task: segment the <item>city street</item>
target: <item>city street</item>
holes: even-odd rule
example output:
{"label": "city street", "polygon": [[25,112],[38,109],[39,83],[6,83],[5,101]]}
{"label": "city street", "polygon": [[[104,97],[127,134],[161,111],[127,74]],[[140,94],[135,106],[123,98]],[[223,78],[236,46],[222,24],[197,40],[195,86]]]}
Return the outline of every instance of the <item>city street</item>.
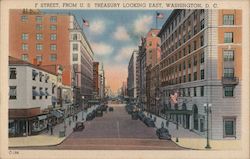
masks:
{"label": "city street", "polygon": [[148,127],[143,123],[139,120],[132,120],[130,115],[125,111],[124,105],[120,104],[121,105],[111,105],[115,108],[113,112],[104,112],[103,117],[96,117],[94,120],[85,122],[85,129],[80,132],[73,132],[64,142],[57,146],[43,147],[34,147],[31,149],[61,149],[66,150],[70,149],[75,150],[98,150],[96,149],[105,150],[170,150],[183,149],[171,141],[165,140],[159,140],[155,134],[155,129]]}

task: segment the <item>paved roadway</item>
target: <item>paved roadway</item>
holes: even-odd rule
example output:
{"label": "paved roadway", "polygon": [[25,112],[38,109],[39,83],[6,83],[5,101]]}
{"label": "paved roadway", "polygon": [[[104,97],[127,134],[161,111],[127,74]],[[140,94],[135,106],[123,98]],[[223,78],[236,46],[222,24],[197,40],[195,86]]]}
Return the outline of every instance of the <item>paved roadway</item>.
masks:
{"label": "paved roadway", "polygon": [[91,121],[85,122],[85,129],[80,132],[73,132],[64,142],[59,145],[55,146],[43,147],[33,147],[28,149],[38,149],[71,150],[180,150],[184,149],[180,147],[173,142],[168,140],[159,140],[155,133],[155,128],[147,127],[144,123],[139,120],[132,120],[130,115],[126,112],[124,105],[120,104],[114,105],[108,105],[114,107],[114,111],[112,112],[103,113],[103,117],[97,117]]}
{"label": "paved roadway", "polygon": [[70,135],[63,143],[59,145],[54,147],[49,147],[55,149],[61,149],[84,150],[131,150],[162,150],[171,149],[169,150],[183,149],[176,145],[173,141],[159,140],[155,134],[155,129],[148,127],[139,120],[132,120],[130,115],[125,111],[124,105],[116,105],[111,105],[115,108],[113,112],[104,112],[103,117],[96,117],[94,120],[85,122],[85,129],[81,132],[75,132]]}

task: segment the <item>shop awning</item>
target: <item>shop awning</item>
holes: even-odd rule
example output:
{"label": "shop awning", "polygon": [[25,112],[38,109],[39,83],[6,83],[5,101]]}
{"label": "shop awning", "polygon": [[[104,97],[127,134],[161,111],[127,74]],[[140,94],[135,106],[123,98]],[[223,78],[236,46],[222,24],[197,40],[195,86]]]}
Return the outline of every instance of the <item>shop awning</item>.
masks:
{"label": "shop awning", "polygon": [[39,73],[35,70],[33,70],[32,73],[33,76],[37,76],[38,74]]}
{"label": "shop awning", "polygon": [[35,96],[40,96],[40,92],[39,94],[36,90],[32,90],[32,95]]}
{"label": "shop awning", "polygon": [[46,90],[45,93],[46,96],[51,96]]}
{"label": "shop awning", "polygon": [[45,120],[47,117],[47,115],[40,115],[42,116],[38,116],[38,120]]}

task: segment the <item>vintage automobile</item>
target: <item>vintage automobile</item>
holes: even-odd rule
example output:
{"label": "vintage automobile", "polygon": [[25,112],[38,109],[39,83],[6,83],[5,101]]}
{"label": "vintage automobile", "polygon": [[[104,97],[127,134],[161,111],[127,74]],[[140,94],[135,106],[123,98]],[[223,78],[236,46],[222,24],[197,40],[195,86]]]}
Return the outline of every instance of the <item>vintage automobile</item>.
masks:
{"label": "vintage automobile", "polygon": [[136,111],[132,112],[131,116],[132,118],[132,120],[136,120],[140,117],[138,117],[138,113],[139,112]]}
{"label": "vintage automobile", "polygon": [[154,121],[150,118],[146,118],[145,120],[144,118],[144,123],[149,127],[155,127],[155,125]]}
{"label": "vintage automobile", "polygon": [[74,128],[73,127],[73,131],[83,131],[83,130],[85,127],[83,123],[84,122],[76,122],[76,124]]}
{"label": "vintage automobile", "polygon": [[168,129],[164,128],[160,128],[156,130],[156,135],[157,135],[159,139],[171,140],[171,135],[169,133]]}

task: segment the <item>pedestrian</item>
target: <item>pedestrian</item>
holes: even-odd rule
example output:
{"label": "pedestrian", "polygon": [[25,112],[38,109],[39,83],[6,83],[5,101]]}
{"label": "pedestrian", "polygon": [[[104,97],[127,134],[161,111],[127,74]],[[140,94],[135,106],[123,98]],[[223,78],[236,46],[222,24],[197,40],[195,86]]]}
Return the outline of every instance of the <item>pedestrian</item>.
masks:
{"label": "pedestrian", "polygon": [[49,132],[49,126],[50,126],[48,121],[47,126],[47,132]]}
{"label": "pedestrian", "polygon": [[78,117],[76,114],[76,120],[77,122]]}
{"label": "pedestrian", "polygon": [[53,125],[52,124],[50,129],[51,131],[51,135],[53,135]]}
{"label": "pedestrian", "polygon": [[71,124],[71,119],[69,117],[69,127]]}

